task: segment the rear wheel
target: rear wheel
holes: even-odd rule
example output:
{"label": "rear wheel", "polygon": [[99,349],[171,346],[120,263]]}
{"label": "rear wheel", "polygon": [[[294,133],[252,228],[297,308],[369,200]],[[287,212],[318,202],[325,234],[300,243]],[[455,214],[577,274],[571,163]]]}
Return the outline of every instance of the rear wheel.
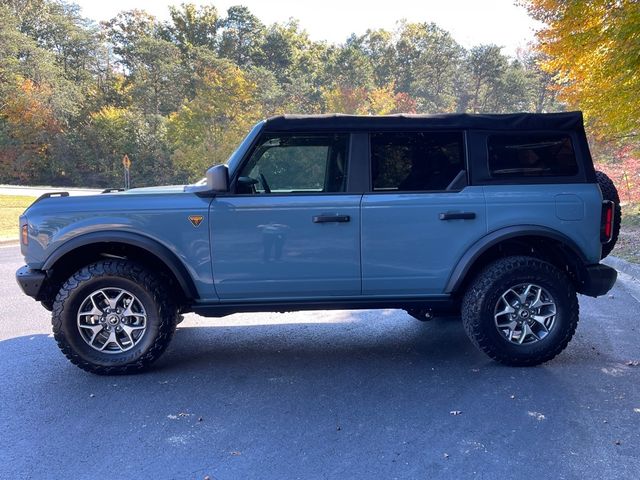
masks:
{"label": "rear wheel", "polygon": [[577,327],[579,307],[575,290],[567,276],[553,265],[535,258],[523,256],[514,256],[499,260],[489,265],[476,277],[463,298],[462,311],[463,324],[468,335],[474,344],[493,359],[505,364],[517,366],[529,366],[541,364],[555,357],[566,347]]}
{"label": "rear wheel", "polygon": [[99,374],[119,374],[144,370],[162,354],[171,340],[178,318],[177,309],[168,292],[157,276],[140,265],[122,260],[107,260],[92,264],[78,271],[66,281],[60,290],[53,305],[52,323],[55,338],[62,351],[72,363],[85,370]]}
{"label": "rear wheel", "polygon": [[602,193],[603,199],[611,201],[614,203],[614,220],[611,241],[603,245],[602,246],[601,257],[603,259],[609,255],[614,248],[619,235],[621,223],[621,210],[620,201],[617,189],[612,180],[604,173],[600,171],[596,171],[596,178]]}

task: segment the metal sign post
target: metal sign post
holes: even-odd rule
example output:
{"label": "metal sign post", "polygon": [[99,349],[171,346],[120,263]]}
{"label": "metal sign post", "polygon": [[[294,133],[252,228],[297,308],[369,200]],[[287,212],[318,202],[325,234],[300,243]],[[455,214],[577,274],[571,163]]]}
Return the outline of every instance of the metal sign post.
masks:
{"label": "metal sign post", "polygon": [[125,184],[124,186],[125,190],[131,189],[130,188],[130,171],[131,161],[128,156],[128,155],[125,154],[122,160],[122,162],[124,169],[124,176]]}

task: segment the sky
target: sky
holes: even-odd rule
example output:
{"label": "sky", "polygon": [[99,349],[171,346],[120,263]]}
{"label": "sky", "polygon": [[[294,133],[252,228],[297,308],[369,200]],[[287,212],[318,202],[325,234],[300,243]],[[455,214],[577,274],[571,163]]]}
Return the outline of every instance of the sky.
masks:
{"label": "sky", "polygon": [[394,29],[397,21],[405,19],[411,22],[433,22],[451,33],[460,44],[467,47],[483,43],[493,43],[503,47],[503,53],[514,55],[518,48],[525,46],[534,39],[534,33],[539,24],[528,17],[524,8],[514,5],[514,0],[327,0],[312,2],[301,0],[221,0],[209,1],[185,0],[75,0],[81,7],[84,16],[97,21],[110,19],[120,11],[137,8],[145,10],[163,20],[168,19],[168,6],[182,3],[213,4],[222,13],[230,6],[239,4],[247,6],[263,23],[285,22],[290,18],[297,19],[313,40],[325,40],[331,43],[343,43],[351,33],[362,34],[369,28]]}

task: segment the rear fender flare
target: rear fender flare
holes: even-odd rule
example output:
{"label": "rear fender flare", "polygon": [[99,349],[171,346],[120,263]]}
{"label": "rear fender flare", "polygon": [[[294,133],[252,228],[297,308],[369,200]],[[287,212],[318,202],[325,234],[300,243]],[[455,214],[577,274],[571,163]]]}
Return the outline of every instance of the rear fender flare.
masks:
{"label": "rear fender flare", "polygon": [[524,225],[506,227],[492,232],[482,238],[470,247],[460,259],[451,274],[445,288],[445,293],[449,294],[455,292],[461,285],[476,261],[488,250],[492,247],[506,240],[520,237],[531,236],[543,237],[560,242],[571,250],[583,264],[588,264],[587,260],[576,243],[569,237],[557,231],[547,227],[532,225]]}

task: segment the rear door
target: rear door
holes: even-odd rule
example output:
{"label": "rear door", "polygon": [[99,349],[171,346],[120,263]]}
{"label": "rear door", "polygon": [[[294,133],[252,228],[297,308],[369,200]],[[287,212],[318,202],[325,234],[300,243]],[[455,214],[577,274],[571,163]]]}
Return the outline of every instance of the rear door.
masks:
{"label": "rear door", "polygon": [[217,196],[211,203],[211,242],[215,288],[220,299],[266,300],[283,299],[308,299],[332,296],[353,296],[361,294],[360,258],[360,202],[362,194],[350,194],[347,190],[349,162],[349,134],[315,134],[265,133],[260,137],[246,162],[241,166],[233,194]]}
{"label": "rear door", "polygon": [[463,132],[423,132],[379,132],[370,134],[371,189],[364,197],[362,203],[362,287],[364,295],[387,296],[413,296],[442,294],[447,280],[458,260],[470,246],[487,232],[484,193],[482,187],[467,186],[466,152]]}

